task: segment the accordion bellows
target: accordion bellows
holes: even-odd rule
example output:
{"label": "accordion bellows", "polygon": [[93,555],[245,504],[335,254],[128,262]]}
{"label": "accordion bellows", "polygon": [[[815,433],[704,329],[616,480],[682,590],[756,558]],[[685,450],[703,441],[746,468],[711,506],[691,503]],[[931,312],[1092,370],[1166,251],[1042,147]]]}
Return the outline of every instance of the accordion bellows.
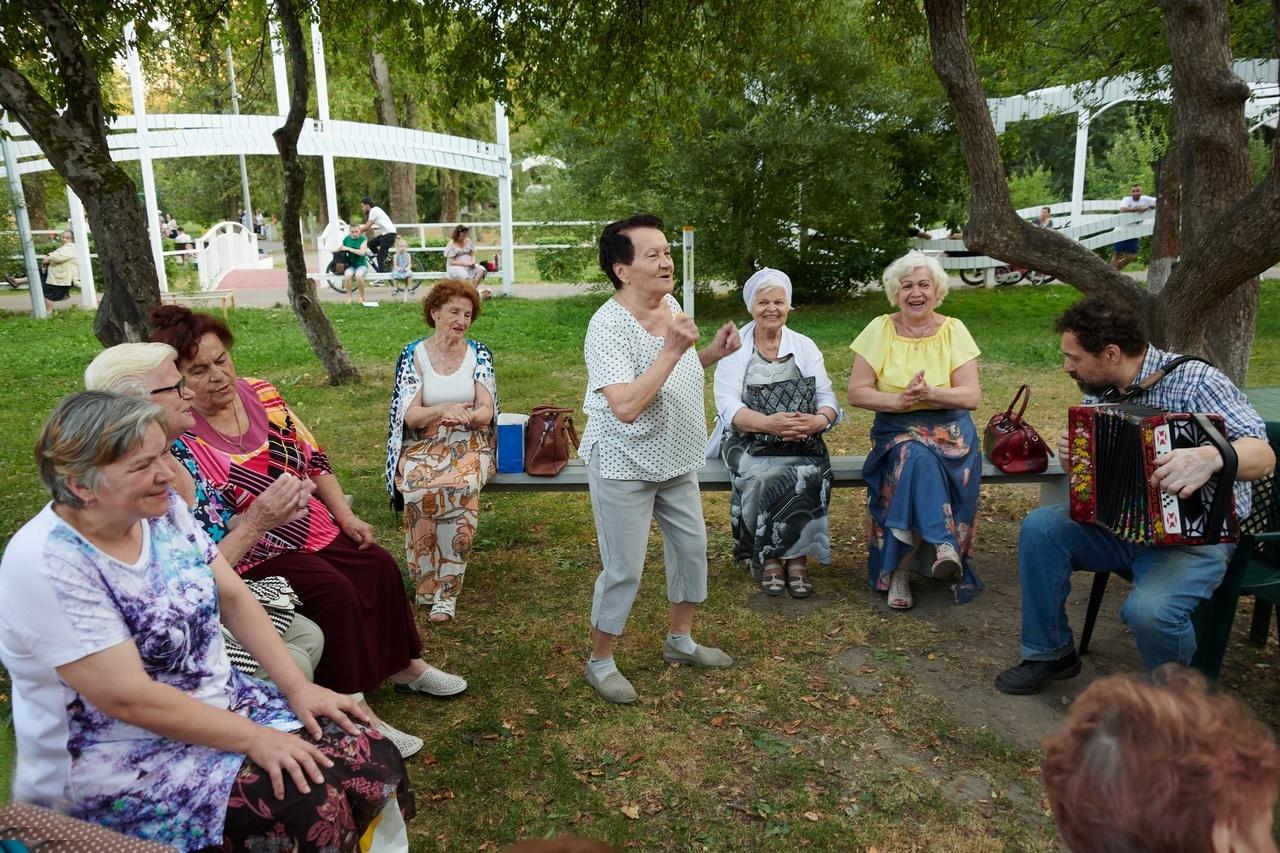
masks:
{"label": "accordion bellows", "polygon": [[[1127,404],[1070,407],[1068,418],[1068,447],[1069,507],[1072,520],[1106,527],[1121,541],[1158,546],[1213,544],[1237,541],[1238,531],[1233,495],[1237,456],[1225,436],[1225,422],[1220,415],[1170,413],[1150,407]],[[1210,445],[1217,447],[1224,460],[1223,469],[1188,498],[1168,494],[1150,484],[1156,457],[1175,449]]]}

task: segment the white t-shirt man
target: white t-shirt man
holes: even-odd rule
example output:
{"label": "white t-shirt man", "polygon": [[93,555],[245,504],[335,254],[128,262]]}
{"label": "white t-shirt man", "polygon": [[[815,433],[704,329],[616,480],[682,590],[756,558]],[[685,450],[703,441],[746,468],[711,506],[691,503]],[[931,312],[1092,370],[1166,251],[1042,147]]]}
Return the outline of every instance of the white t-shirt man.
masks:
{"label": "white t-shirt man", "polygon": [[1132,195],[1128,195],[1121,200],[1119,207],[1119,212],[1143,212],[1154,209],[1157,203],[1157,199],[1149,195],[1143,195],[1140,191],[1137,199]]}
{"label": "white t-shirt man", "polygon": [[395,227],[391,220],[384,210],[378,206],[372,206],[367,213],[367,225],[374,231],[374,236],[395,232]]}

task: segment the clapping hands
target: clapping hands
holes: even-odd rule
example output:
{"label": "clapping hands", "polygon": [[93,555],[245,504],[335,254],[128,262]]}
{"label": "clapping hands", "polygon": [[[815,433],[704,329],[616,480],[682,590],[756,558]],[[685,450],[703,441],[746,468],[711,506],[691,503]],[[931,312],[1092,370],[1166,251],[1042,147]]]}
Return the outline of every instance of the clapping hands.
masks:
{"label": "clapping hands", "polygon": [[918,404],[928,402],[933,388],[926,382],[924,370],[919,370],[908,385],[899,395],[900,411],[906,411]]}

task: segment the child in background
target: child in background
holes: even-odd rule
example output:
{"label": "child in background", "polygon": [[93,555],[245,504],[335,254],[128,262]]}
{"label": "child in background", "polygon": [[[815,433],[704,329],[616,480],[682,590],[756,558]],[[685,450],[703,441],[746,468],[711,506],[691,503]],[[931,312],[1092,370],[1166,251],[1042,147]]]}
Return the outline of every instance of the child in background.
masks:
{"label": "child in background", "polygon": [[395,243],[395,254],[393,258],[392,273],[393,287],[397,290],[408,286],[412,276],[411,257],[409,253],[407,243],[403,237],[398,237]]}

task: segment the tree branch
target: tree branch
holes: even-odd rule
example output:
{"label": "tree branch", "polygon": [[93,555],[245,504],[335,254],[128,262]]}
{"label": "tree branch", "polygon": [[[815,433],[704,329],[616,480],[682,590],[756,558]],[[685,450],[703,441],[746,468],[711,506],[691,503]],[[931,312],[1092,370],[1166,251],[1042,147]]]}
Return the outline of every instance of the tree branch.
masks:
{"label": "tree branch", "polygon": [[102,94],[96,70],[87,60],[84,48],[86,38],[71,16],[58,0],[22,0],[28,13],[43,26],[50,47],[57,59],[57,76],[62,85],[66,112],[74,124],[84,127],[91,127],[105,138],[106,125],[102,102]]}
{"label": "tree branch", "polygon": [[998,140],[987,106],[985,91],[975,61],[967,23],[965,0],[925,0],[933,66],[947,96],[961,141],[969,173],[971,192],[970,220],[965,227],[965,243],[971,250],[1053,275],[1087,293],[1110,292],[1136,304],[1145,299],[1145,293],[1126,275],[1112,270],[1109,265],[1079,243],[1054,232],[1022,221],[1013,210]]}

